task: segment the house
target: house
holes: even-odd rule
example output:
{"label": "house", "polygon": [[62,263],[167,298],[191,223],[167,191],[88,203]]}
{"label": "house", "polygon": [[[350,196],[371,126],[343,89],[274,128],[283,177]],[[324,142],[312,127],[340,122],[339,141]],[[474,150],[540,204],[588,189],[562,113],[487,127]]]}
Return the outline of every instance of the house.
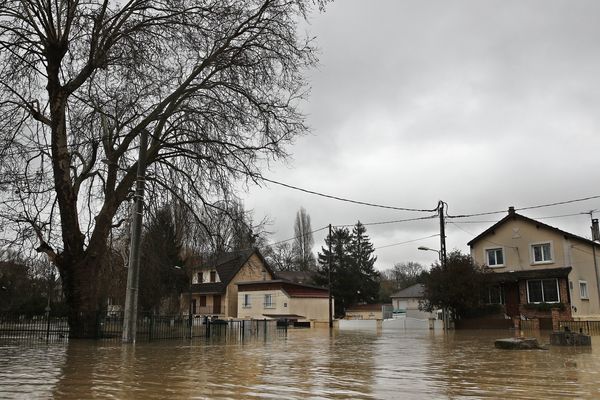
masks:
{"label": "house", "polygon": [[345,314],[345,319],[352,320],[380,320],[388,318],[391,318],[391,308],[392,308],[390,304],[384,304],[379,303],[375,304],[360,304],[354,305],[346,309]]}
{"label": "house", "polygon": [[472,257],[476,263],[487,266],[492,273],[487,278],[491,285],[483,295],[487,304],[500,304],[508,317],[526,319],[538,318],[542,327],[549,327],[552,315],[551,308],[559,309],[558,318],[562,320],[575,319],[581,320],[600,319],[600,307],[598,287],[598,275],[594,259],[596,253],[600,254],[600,244],[516,213],[513,207],[509,207],[508,215],[469,242]]}
{"label": "house", "polygon": [[419,310],[419,302],[423,300],[424,296],[424,285],[418,283],[402,289],[398,292],[391,295],[392,304],[394,317],[402,317],[404,316],[410,318],[423,319],[436,318],[438,314]]}
{"label": "house", "polygon": [[237,313],[238,317],[248,319],[260,319],[264,318],[275,319],[286,319],[290,321],[305,322],[328,322],[329,316],[329,294],[328,289],[307,284],[299,283],[284,279],[271,279],[273,280],[245,281],[237,282],[238,292],[238,308]]}
{"label": "house", "polygon": [[274,274],[258,250],[255,249],[228,253],[214,259],[205,261],[200,257],[189,259],[187,268],[191,271],[191,281],[189,293],[182,293],[182,311],[187,314],[189,305],[188,300],[191,296],[191,309],[193,315],[214,316],[225,318],[238,318],[238,282],[247,281],[266,281],[274,279]]}

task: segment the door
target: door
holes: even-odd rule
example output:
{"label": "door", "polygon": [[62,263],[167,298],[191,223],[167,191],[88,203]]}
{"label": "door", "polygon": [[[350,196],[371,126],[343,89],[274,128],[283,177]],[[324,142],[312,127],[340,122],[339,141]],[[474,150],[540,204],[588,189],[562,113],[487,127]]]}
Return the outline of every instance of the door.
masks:
{"label": "door", "polygon": [[213,314],[221,314],[221,296],[219,295],[213,295]]}
{"label": "door", "polygon": [[519,294],[518,283],[508,283],[504,285],[505,300],[506,310],[506,314],[510,316],[511,318],[520,315],[519,308],[520,299],[519,298]]}

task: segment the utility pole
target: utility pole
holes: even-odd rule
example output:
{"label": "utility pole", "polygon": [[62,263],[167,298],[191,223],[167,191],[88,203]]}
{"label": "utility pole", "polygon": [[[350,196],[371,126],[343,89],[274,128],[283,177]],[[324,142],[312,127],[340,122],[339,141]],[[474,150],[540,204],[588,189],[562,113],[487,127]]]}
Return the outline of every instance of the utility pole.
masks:
{"label": "utility pole", "polygon": [[444,207],[445,203],[440,200],[438,204],[438,209],[440,220],[440,259],[443,270],[447,267],[446,247],[445,224],[444,211]]}
{"label": "utility pole", "polygon": [[136,337],[139,280],[140,258],[140,251],[145,182],[146,153],[148,138],[148,132],[144,129],[140,134],[140,144],[137,171],[135,199],[135,211],[133,217],[132,234],[128,272],[122,339],[123,343],[135,343]]}
{"label": "utility pole", "polygon": [[[447,267],[446,242],[445,230],[445,226],[444,209],[445,204],[441,199],[438,203],[438,211],[440,219],[440,253],[439,255],[441,263],[442,270],[446,271]],[[449,318],[447,306],[442,309],[443,317],[444,329],[447,331],[449,327]]]}
{"label": "utility pole", "polygon": [[332,260],[332,227],[329,223],[329,241],[328,245],[329,249],[328,266],[328,293],[329,315],[329,328],[332,329],[333,327],[333,320],[332,301],[331,282]]}

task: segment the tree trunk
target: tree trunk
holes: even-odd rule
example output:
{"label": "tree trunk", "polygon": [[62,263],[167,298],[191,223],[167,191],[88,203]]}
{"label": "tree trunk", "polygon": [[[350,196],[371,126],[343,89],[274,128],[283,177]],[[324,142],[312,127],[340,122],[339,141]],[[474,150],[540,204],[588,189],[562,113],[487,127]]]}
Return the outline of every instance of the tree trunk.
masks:
{"label": "tree trunk", "polygon": [[96,338],[97,334],[97,317],[100,309],[99,298],[99,273],[101,266],[101,259],[92,259],[85,257],[80,260],[64,260],[59,267],[63,284],[63,291],[68,309],[68,320],[70,331],[69,338]]}

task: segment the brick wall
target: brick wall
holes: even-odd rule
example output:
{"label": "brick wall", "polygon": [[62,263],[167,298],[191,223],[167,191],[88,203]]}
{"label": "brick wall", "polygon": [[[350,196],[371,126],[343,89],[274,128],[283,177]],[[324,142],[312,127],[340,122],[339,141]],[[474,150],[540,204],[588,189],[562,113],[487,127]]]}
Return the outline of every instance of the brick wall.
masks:
{"label": "brick wall", "polygon": [[[519,313],[528,318],[552,318],[552,313],[550,310],[546,311],[542,311],[528,308],[525,306],[528,304],[527,287],[527,280],[519,281],[519,294],[520,298]],[[559,278],[559,288],[560,300],[565,305],[565,309],[559,312],[559,318],[562,320],[572,320],[571,307],[569,300],[568,287],[567,279],[563,278]]]}

